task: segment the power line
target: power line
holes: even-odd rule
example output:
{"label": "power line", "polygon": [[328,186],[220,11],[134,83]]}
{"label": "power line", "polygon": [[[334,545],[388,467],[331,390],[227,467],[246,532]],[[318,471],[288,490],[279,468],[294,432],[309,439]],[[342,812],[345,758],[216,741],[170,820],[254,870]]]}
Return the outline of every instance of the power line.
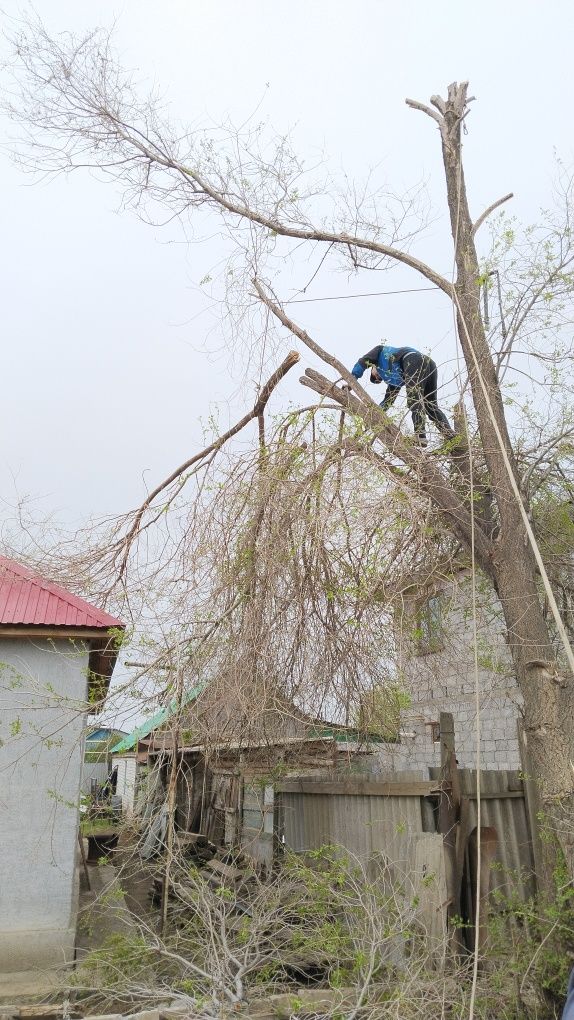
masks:
{"label": "power line", "polygon": [[290,299],[283,302],[284,305],[293,304],[317,302],[355,299],[391,295],[403,294],[427,291],[441,290],[434,285],[429,287],[394,290],[356,294],[297,299]]}

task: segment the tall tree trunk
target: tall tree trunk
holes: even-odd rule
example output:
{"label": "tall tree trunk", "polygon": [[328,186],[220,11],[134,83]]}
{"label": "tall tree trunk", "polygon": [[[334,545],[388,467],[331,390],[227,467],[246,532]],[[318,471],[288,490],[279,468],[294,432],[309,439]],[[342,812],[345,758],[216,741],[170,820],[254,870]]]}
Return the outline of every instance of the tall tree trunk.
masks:
{"label": "tall tree trunk", "polygon": [[[560,669],[538,591],[536,563],[508,470],[518,477],[505,417],[499,384],[480,314],[479,295],[479,268],[462,164],[461,135],[464,118],[468,109],[467,82],[449,86],[447,100],[432,97],[431,102],[439,114],[424,108],[439,123],[452,233],[455,247],[456,279],[454,287],[458,335],[467,366],[484,454],[498,511],[500,526],[491,576],[503,610],[517,682],[524,701],[524,722],[530,753],[540,790],[541,801],[550,827],[554,829],[566,858],[569,876],[574,880],[574,698],[573,677]],[[501,439],[506,453],[506,463],[501,447]]]}

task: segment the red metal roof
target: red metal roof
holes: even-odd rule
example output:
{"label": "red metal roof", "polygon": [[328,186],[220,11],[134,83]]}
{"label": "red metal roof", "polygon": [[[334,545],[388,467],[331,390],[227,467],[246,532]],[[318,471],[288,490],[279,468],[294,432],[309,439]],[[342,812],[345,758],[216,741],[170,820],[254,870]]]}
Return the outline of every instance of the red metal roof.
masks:
{"label": "red metal roof", "polygon": [[39,576],[27,568],[8,558],[0,556],[0,626],[13,625],[50,626],[59,627],[101,629],[122,628],[125,626],[116,618],[100,610],[58,585]]}

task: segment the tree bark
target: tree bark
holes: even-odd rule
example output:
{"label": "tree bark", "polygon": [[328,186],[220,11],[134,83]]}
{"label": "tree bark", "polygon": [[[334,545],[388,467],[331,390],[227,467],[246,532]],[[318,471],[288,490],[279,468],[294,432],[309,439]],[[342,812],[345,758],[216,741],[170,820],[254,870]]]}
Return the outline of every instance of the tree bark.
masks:
{"label": "tree bark", "polygon": [[[500,388],[481,318],[479,300],[479,266],[463,171],[461,135],[464,119],[468,111],[467,83],[449,85],[447,100],[432,97],[433,110],[410,103],[430,115],[439,124],[456,267],[454,294],[457,317],[457,332],[467,367],[490,484],[497,506],[500,524],[491,574],[503,610],[517,682],[524,701],[524,725],[544,812],[550,829],[556,834],[565,857],[570,879],[574,879],[574,772],[572,767],[574,730],[574,695],[572,674],[561,671],[539,595],[536,563],[519,505],[512,486],[508,468],[518,477],[506,421]],[[500,439],[508,456],[505,462]]]}

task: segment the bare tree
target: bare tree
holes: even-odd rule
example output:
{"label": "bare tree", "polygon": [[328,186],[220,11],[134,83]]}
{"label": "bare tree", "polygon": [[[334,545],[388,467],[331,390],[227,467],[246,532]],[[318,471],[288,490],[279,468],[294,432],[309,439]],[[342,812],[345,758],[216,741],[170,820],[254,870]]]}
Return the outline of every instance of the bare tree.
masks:
{"label": "bare tree", "polygon": [[[572,736],[574,729],[573,657],[531,524],[527,489],[523,486],[502,397],[500,377],[528,315],[554,281],[564,294],[571,294],[570,252],[515,301],[505,346],[493,356],[481,314],[480,289],[485,277],[476,250],[476,233],[488,217],[511,196],[506,195],[473,219],[466,192],[461,139],[470,104],[467,83],[449,85],[447,97],[433,96],[429,106],[408,99],[408,106],[425,114],[438,129],[442,152],[456,271],[454,283],[410,252],[413,234],[404,217],[373,196],[359,205],[326,201],[315,220],[317,182],[311,180],[306,191],[301,164],[283,138],[269,153],[260,134],[220,133],[216,138],[183,132],[170,124],[153,95],[141,102],[132,79],[117,67],[107,36],[96,33],[79,40],[67,35],[53,40],[37,22],[16,38],[14,57],[15,91],[8,105],[13,116],[28,129],[28,138],[19,155],[26,165],[46,173],[93,165],[120,182],[133,203],[167,208],[171,216],[197,215],[198,210],[218,215],[235,239],[259,303],[335,373],[329,378],[309,368],[301,382],[364,424],[371,437],[392,456],[385,477],[397,477],[397,461],[405,467],[403,482],[431,505],[444,526],[490,580],[502,606],[516,676],[524,702],[525,727],[545,814],[565,857],[570,878],[574,878],[574,784]],[[416,449],[368,397],[342,364],[287,316],[265,280],[281,240],[324,246],[326,255],[353,267],[378,268],[398,262],[414,270],[452,300],[460,346],[465,360],[477,430],[476,442],[462,436],[442,465]],[[262,609],[252,597],[245,608],[254,634],[261,634]],[[125,540],[132,543],[143,522],[137,516]],[[262,494],[271,483],[263,469],[260,480]],[[257,512],[252,520],[251,542],[259,529]],[[246,581],[252,595],[257,585],[253,572]],[[562,640],[563,655],[556,649],[555,630]],[[550,606],[553,623],[545,612],[544,597]],[[243,296],[244,310],[252,298]],[[350,389],[336,385],[341,378]]]}

